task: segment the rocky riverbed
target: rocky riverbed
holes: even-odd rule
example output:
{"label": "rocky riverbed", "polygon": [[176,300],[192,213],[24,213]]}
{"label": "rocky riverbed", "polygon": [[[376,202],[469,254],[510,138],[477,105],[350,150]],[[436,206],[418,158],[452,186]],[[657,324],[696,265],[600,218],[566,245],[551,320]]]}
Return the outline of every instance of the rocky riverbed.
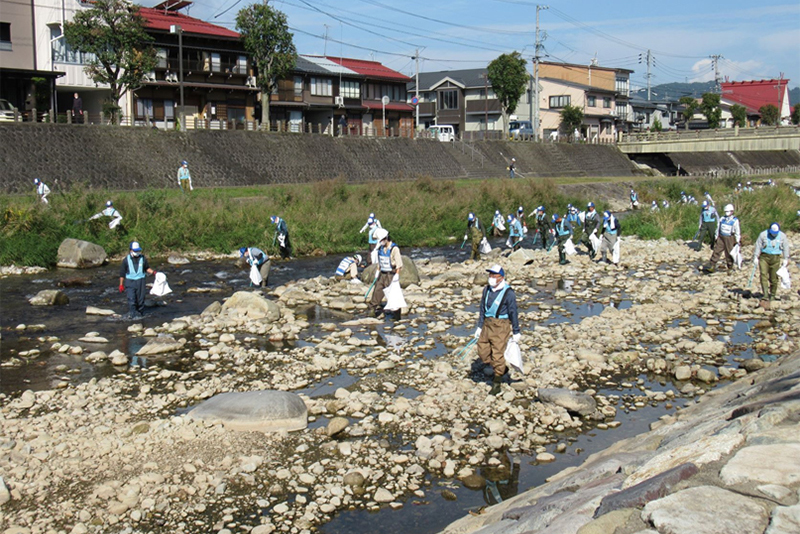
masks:
{"label": "rocky riverbed", "polygon": [[[525,374],[515,373],[497,398],[487,398],[489,378],[473,352],[457,355],[472,335],[486,268],[498,258],[458,264],[435,257],[417,262],[420,280],[404,290],[409,307],[402,320],[393,322],[364,317],[364,285],[322,277],[290,282],[268,290],[265,299],[245,292],[157,326],[130,325],[130,335],[143,339],[137,356],[102,343],[102,329],[53,338],[42,324],[30,335],[32,345],[2,363],[22,366],[46,352],[67,353],[124,371],[85,382],[71,381],[68,368],[51,389],[0,397],[0,525],[8,532],[254,532],[301,532],[317,530],[343,510],[396,509],[426,502],[434,492],[448,498],[447,491],[430,485],[431,476],[476,489],[487,485],[483,467],[505,468],[505,455],[527,455],[542,463],[557,461],[566,433],[618,427],[618,415],[659,403],[669,405],[700,398],[717,383],[739,380],[799,348],[800,300],[794,291],[765,311],[745,289],[749,270],[705,276],[697,268],[708,254],[694,252],[685,243],[624,241],[620,268],[591,262],[586,255],[574,256],[568,266],[558,266],[553,254],[523,250],[501,260],[519,299]],[[196,421],[186,416],[187,409],[218,393],[263,389],[301,392],[311,419],[307,430],[285,434],[234,432],[215,422]],[[646,373],[661,378],[666,387],[655,390],[628,380]],[[624,385],[637,393],[623,396],[607,392]],[[748,331],[748,345],[742,345],[741,329]]]}

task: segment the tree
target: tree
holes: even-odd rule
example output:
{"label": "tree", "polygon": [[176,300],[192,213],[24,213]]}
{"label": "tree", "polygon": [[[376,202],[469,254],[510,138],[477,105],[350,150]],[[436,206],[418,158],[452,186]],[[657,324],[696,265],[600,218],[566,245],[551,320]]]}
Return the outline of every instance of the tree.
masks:
{"label": "tree", "polygon": [[[529,76],[526,70],[526,61],[521,57],[520,53],[516,51],[510,54],[501,54],[488,65],[488,80],[500,103],[504,126],[504,135],[508,134],[509,115],[515,111],[520,99],[524,93],[529,80]],[[538,136],[538,132],[534,132],[534,136]]]}
{"label": "tree", "polygon": [[695,112],[699,106],[695,98],[688,96],[684,96],[679,99],[679,103],[684,104],[684,109],[682,113],[684,118],[685,128],[687,131],[689,128],[689,124],[694,115]]}
{"label": "tree", "polygon": [[761,120],[762,124],[767,125],[778,125],[780,118],[780,114],[778,109],[775,105],[771,104],[767,104],[759,107],[759,113],[761,116]]}
{"label": "tree", "polygon": [[734,122],[734,126],[745,127],[747,123],[747,117],[746,108],[739,104],[734,104],[730,109],[731,114]]}
{"label": "tree", "polygon": [[792,124],[796,125],[800,125],[800,104],[796,104],[793,108],[791,115],[791,120]]}
{"label": "tree", "polygon": [[700,108],[701,111],[707,120],[708,126],[711,129],[719,129],[722,112],[720,105],[720,95],[715,93],[705,93],[702,97]]}
{"label": "tree", "polygon": [[560,114],[561,120],[561,131],[567,134],[572,134],[573,131],[581,126],[584,116],[582,109],[577,106],[567,105],[562,110]]}
{"label": "tree", "polygon": [[662,123],[658,117],[655,117],[653,121],[651,129],[655,132],[661,132],[663,129]]}
{"label": "tree", "polygon": [[117,122],[118,100],[129,91],[134,91],[141,86],[144,74],[152,70],[157,62],[156,53],[151,44],[153,40],[145,31],[145,22],[139,12],[139,7],[126,0],[97,0],[92,3],[90,8],[77,12],[72,22],[65,22],[64,35],[67,43],[70,47],[94,55],[84,69],[87,75],[97,84],[107,84],[110,88],[114,112],[112,119]]}
{"label": "tree", "polygon": [[287,75],[295,65],[297,53],[293,40],[293,34],[289,32],[287,21],[285,14],[269,6],[267,2],[253,4],[239,11],[236,18],[236,26],[245,48],[250,55],[257,69],[257,84],[261,90],[262,128],[269,128],[269,103],[270,97],[279,80]]}

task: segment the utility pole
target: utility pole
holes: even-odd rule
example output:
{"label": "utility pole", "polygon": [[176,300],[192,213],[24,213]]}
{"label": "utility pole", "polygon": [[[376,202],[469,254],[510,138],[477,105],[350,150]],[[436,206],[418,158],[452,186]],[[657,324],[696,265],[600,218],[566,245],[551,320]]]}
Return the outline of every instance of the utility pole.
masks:
{"label": "utility pole", "polygon": [[723,59],[723,56],[719,54],[714,55],[708,56],[712,59],[715,75],[715,89],[717,93],[721,93],[721,79],[719,71],[719,59]]}
{"label": "utility pole", "polygon": [[646,57],[647,67],[647,72],[646,76],[647,80],[647,100],[650,101],[651,99],[651,67],[652,57],[651,50],[648,48]]}
{"label": "utility pole", "polygon": [[549,6],[541,5],[536,4],[536,23],[534,65],[534,115],[533,124],[535,142],[539,140],[540,122],[540,109],[539,86],[539,69],[540,53],[542,46],[542,40],[540,39],[539,18],[539,12],[544,9],[549,9]]}
{"label": "utility pole", "polygon": [[327,24],[322,24],[325,28],[324,50],[323,56],[327,58],[327,51],[328,35],[328,31],[330,26]]}
{"label": "utility pole", "polygon": [[419,51],[418,47],[415,51],[415,56],[411,58],[415,60],[415,97],[416,101],[415,110],[415,131],[419,131],[419,110],[420,106],[419,97]]}
{"label": "utility pole", "polygon": [[782,83],[784,76],[784,72],[780,72],[780,77],[778,81],[778,84],[774,87],[778,89],[778,93],[777,106],[779,112],[778,115],[778,122],[777,126],[781,126],[782,116],[782,99],[784,91],[782,91],[782,87],[783,87]]}
{"label": "utility pole", "polygon": [[485,79],[484,102],[485,111],[484,124],[484,140],[488,139],[488,71],[480,76]]}

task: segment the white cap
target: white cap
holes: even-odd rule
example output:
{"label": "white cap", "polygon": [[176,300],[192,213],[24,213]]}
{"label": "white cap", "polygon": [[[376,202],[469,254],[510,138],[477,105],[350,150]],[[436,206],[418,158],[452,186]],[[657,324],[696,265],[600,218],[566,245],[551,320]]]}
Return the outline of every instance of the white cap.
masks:
{"label": "white cap", "polygon": [[732,204],[728,204],[724,207],[724,211],[726,214],[730,212],[731,214],[734,210],[734,206]]}
{"label": "white cap", "polygon": [[379,242],[388,237],[389,234],[387,230],[383,228],[376,229],[373,235],[375,239]]}
{"label": "white cap", "polygon": [[130,245],[130,250],[137,252],[141,251],[141,248],[138,242],[137,241],[133,241]]}
{"label": "white cap", "polygon": [[495,264],[490,268],[486,270],[489,273],[493,274],[497,274],[503,277],[505,277],[505,272],[503,268],[498,264]]}

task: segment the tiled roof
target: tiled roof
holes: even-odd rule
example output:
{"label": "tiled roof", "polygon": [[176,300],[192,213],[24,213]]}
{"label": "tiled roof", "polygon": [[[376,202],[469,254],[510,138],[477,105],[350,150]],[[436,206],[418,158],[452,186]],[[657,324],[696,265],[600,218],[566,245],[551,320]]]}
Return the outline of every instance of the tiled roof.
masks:
{"label": "tiled roof", "polygon": [[[420,90],[425,91],[429,90],[434,86],[446,78],[450,78],[454,81],[463,85],[467,88],[473,88],[484,87],[486,82],[481,76],[486,74],[487,68],[479,68],[477,69],[468,69],[444,71],[419,73],[419,80]],[[413,90],[414,84],[414,80],[410,80],[409,88]]]}
{"label": "tiled roof", "polygon": [[232,30],[203,21],[175,11],[168,11],[151,8],[141,7],[139,11],[144,19],[148,29],[169,31],[171,25],[176,24],[180,25],[184,34],[204,35],[218,37],[238,39],[240,34]]}
{"label": "tiled roof", "polygon": [[[296,68],[307,72],[325,74],[333,74],[354,75],[358,76],[360,73],[344,67],[324,57],[316,56],[303,55],[298,57]],[[306,70],[302,69],[304,66]]]}
{"label": "tiled roof", "polygon": [[[326,59],[357,73],[369,79],[379,79],[406,82],[412,81],[410,77],[388,68],[379,62],[335,57],[328,56]],[[313,56],[306,56],[310,58]]]}

